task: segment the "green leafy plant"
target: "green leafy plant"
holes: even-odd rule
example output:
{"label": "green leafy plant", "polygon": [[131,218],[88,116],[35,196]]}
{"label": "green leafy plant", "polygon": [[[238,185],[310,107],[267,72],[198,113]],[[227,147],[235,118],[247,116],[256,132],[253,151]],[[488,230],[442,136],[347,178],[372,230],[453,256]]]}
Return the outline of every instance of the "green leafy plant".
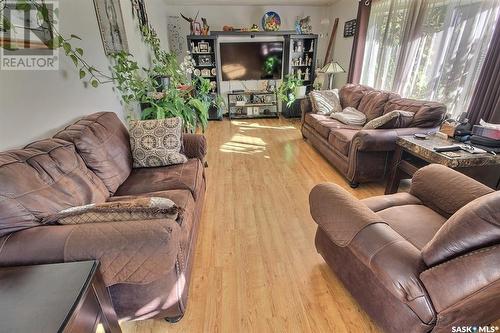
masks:
{"label": "green leafy plant", "polygon": [[296,99],[297,95],[297,88],[303,85],[303,81],[297,75],[293,74],[288,74],[285,78],[280,86],[279,86],[277,91],[278,97],[282,102],[286,103],[287,106],[290,107]]}

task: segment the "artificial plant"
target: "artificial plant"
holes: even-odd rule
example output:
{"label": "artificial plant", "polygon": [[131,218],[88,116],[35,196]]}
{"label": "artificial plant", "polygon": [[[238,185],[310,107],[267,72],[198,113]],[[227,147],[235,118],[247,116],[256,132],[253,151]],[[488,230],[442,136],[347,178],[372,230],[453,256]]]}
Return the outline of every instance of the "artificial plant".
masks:
{"label": "artificial plant", "polygon": [[303,85],[303,81],[298,75],[294,74],[290,74],[285,76],[285,78],[282,83],[277,90],[278,97],[283,103],[284,101],[289,108],[296,99],[297,95],[297,88]]}

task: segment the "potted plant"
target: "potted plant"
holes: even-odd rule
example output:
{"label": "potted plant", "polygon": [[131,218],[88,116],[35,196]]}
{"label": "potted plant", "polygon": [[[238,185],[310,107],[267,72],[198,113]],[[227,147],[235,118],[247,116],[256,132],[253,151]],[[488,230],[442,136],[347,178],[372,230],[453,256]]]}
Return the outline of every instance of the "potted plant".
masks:
{"label": "potted plant", "polygon": [[282,83],[278,88],[277,93],[278,91],[278,97],[284,104],[285,102],[287,107],[290,107],[297,98],[304,97],[306,92],[306,86],[303,85],[303,81],[300,77],[295,74],[290,74],[285,77]]}

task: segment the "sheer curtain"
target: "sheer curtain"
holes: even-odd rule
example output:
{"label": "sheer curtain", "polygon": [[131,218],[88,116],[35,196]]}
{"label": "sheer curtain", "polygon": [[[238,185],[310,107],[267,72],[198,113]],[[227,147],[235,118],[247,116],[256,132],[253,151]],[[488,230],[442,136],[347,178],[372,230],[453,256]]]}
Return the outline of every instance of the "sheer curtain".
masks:
{"label": "sheer curtain", "polygon": [[435,100],[445,103],[452,117],[458,117],[461,113],[466,111],[473,93],[500,11],[500,1],[494,0],[379,0],[372,3],[361,78],[361,83],[381,89],[395,91],[405,97]]}

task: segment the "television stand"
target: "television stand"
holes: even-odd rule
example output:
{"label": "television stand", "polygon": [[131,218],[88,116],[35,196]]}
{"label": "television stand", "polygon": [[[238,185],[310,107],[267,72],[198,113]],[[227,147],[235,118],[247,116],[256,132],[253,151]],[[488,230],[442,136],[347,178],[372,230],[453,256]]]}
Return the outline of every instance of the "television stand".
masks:
{"label": "television stand", "polygon": [[279,118],[278,105],[278,101],[276,92],[268,91],[248,91],[234,92],[235,91],[228,93],[228,119],[244,119],[267,118]]}

